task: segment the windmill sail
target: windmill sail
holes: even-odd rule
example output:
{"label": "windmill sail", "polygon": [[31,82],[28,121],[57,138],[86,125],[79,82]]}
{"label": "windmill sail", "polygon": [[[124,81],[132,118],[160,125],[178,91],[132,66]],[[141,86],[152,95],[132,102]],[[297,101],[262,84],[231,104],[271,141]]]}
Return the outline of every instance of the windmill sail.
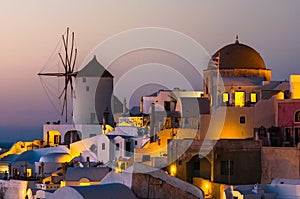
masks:
{"label": "windmill sail", "polygon": [[59,77],[64,78],[64,84],[63,89],[60,93],[58,97],[62,102],[62,106],[61,115],[65,115],[65,121],[68,122],[68,100],[69,92],[71,96],[71,100],[73,97],[73,92],[74,88],[73,83],[73,78],[75,78],[77,74],[78,73],[74,71],[75,69],[76,62],[77,56],[77,49],[75,46],[75,36],[73,31],[71,35],[71,41],[70,38],[70,30],[68,27],[66,32],[62,37],[63,47],[63,51],[62,53],[58,53],[59,59],[61,63],[63,66],[63,72],[41,72],[37,74],[40,76],[46,76]]}

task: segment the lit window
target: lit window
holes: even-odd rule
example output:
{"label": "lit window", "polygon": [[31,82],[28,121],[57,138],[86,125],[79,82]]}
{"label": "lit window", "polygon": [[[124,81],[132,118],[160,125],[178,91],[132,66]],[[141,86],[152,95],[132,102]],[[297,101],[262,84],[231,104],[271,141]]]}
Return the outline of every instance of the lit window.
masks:
{"label": "lit window", "polygon": [[235,106],[238,107],[244,107],[245,103],[245,93],[243,92],[235,92]]}
{"label": "lit window", "polygon": [[27,167],[26,172],[27,177],[31,177],[32,173],[32,171],[29,167],[28,169]]}
{"label": "lit window", "polygon": [[278,94],[278,99],[279,99],[283,100],[284,98],[284,92],[280,91]]}
{"label": "lit window", "polygon": [[296,111],[295,116],[295,122],[300,122],[300,111]]}
{"label": "lit window", "polygon": [[61,181],[60,186],[61,187],[67,186],[66,185],[66,181]]}
{"label": "lit window", "polygon": [[170,168],[170,174],[171,176],[175,176],[177,171],[176,165],[174,164],[172,164]]}
{"label": "lit window", "polygon": [[224,103],[229,101],[229,95],[226,91],[224,94],[223,92],[223,101]]}
{"label": "lit window", "polygon": [[256,103],[256,93],[251,93],[250,95],[250,99],[251,103]]}
{"label": "lit window", "polygon": [[61,138],[61,136],[59,135],[54,135],[54,144],[60,144]]}
{"label": "lit window", "polygon": [[80,186],[90,186],[90,182],[80,182]]}

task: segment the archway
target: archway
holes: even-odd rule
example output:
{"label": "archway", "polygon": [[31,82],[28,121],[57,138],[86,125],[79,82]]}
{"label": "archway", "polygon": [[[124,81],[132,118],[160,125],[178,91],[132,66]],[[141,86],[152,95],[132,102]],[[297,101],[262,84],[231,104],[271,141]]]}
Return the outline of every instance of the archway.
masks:
{"label": "archway", "polygon": [[82,133],[80,131],[76,130],[71,130],[67,132],[64,136],[64,144],[68,144],[67,145],[77,141],[80,141],[82,138]]}

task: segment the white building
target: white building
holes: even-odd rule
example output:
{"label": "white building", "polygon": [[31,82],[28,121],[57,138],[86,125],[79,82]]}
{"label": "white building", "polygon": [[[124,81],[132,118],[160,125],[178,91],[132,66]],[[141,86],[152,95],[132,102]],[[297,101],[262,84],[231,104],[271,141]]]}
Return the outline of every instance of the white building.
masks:
{"label": "white building", "polygon": [[97,60],[95,56],[85,67],[84,67],[77,73],[75,83],[76,81],[73,103],[73,116],[75,124],[96,124],[103,123],[104,119],[107,124],[114,125],[113,120],[112,112],[113,112],[111,103],[112,99],[113,85],[113,75],[106,70]]}

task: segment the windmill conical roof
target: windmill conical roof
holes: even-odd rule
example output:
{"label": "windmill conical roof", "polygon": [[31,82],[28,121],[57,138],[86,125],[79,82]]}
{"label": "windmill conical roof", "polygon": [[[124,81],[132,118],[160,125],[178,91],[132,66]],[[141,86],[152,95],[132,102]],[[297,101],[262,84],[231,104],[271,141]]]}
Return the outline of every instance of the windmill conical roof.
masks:
{"label": "windmill conical roof", "polygon": [[106,70],[102,64],[100,64],[96,58],[96,56],[94,56],[92,60],[84,67],[79,71],[78,70],[77,77],[108,77],[113,78],[113,76],[110,72]]}

